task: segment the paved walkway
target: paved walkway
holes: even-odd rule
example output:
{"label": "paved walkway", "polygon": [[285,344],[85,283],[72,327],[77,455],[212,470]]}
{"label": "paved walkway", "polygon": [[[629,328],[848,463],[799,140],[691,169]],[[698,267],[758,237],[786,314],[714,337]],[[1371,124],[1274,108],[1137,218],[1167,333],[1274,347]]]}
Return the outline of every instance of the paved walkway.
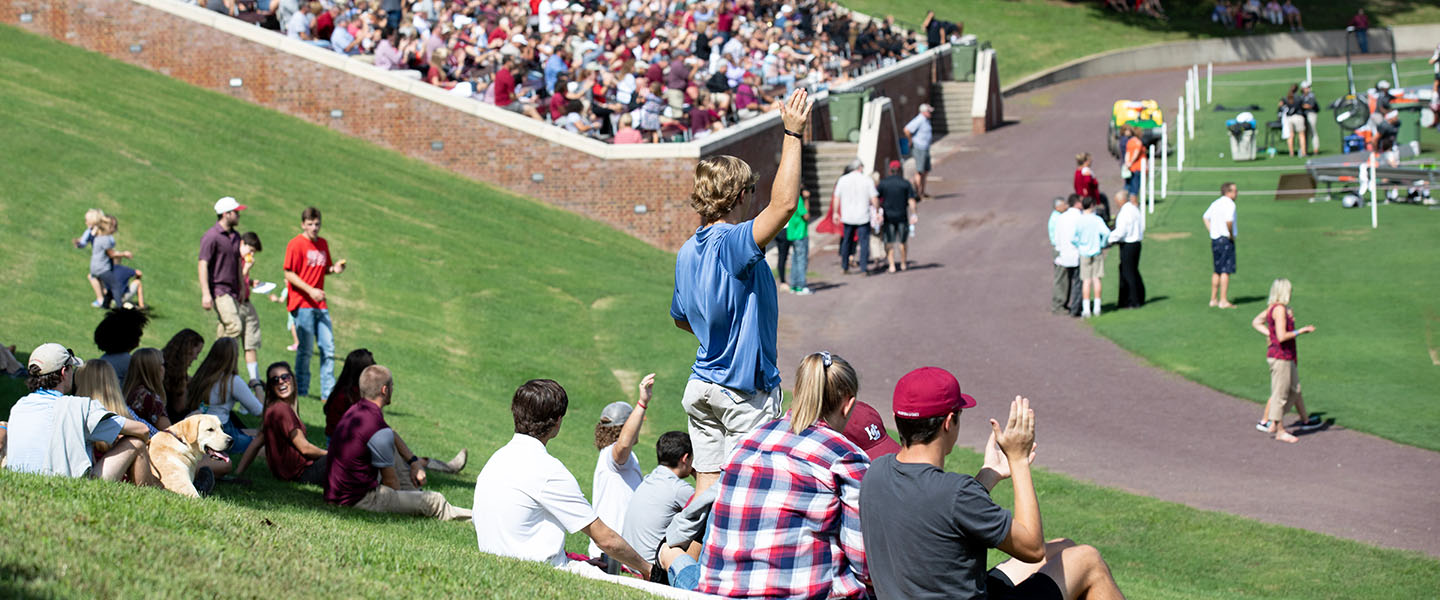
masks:
{"label": "paved walkway", "polygon": [[[938,197],[921,206],[922,223],[912,247],[918,266],[903,274],[842,277],[833,251],[817,250],[810,264],[818,283],[836,285],[807,298],[781,294],[780,347],[782,374],[789,381],[803,353],[827,348],[846,357],[860,369],[863,399],[887,411],[895,380],[912,368],[929,364],[950,368],[981,405],[964,416],[962,441],[978,448],[987,436],[989,416],[1002,420],[1014,395],[1028,395],[1037,411],[1041,467],[1100,484],[1180,503],[1440,557],[1440,454],[1405,446],[1354,431],[1332,430],[1306,437],[1294,445],[1277,443],[1252,428],[1260,407],[1147,365],[1078,321],[1048,314],[1052,256],[1044,228],[1052,198],[1069,189],[1076,151],[1092,151],[1106,190],[1119,188],[1118,170],[1103,149],[1108,109],[1115,98],[1173,98],[1183,86],[1183,71],[1078,80],[1005,100],[1007,118],[1020,121],[980,137],[946,140],[956,151],[939,159],[931,192]],[[1204,302],[1205,289],[1168,290],[1151,288],[1151,296],[1169,295],[1169,302]],[[1076,366],[1078,356],[1086,357],[1084,370]]]}

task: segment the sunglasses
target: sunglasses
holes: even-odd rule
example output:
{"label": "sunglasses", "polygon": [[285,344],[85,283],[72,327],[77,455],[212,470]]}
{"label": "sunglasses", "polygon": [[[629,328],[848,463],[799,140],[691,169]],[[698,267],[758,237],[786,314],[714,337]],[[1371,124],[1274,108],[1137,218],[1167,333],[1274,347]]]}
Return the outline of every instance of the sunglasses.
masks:
{"label": "sunglasses", "polygon": [[293,374],[289,373],[284,373],[270,377],[272,385],[285,381],[290,381],[294,378]]}

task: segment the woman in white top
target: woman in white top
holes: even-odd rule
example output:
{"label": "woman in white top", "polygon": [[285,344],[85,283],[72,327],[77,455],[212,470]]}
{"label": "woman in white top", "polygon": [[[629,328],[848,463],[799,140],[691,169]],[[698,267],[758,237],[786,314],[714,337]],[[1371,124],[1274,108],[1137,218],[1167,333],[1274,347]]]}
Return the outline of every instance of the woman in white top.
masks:
{"label": "woman in white top", "polygon": [[[263,407],[255,393],[238,374],[239,346],[235,338],[222,337],[216,340],[189,383],[186,396],[189,403],[190,414],[210,414],[219,418],[224,432],[232,437],[232,444],[228,451],[232,454],[245,454],[240,464],[249,465],[253,459],[252,453],[258,452],[260,445],[252,443],[258,430],[240,428],[230,412],[238,401],[249,414],[260,416],[263,412]],[[211,468],[217,476],[230,473],[233,468],[229,460],[221,461],[207,458],[203,465]]]}

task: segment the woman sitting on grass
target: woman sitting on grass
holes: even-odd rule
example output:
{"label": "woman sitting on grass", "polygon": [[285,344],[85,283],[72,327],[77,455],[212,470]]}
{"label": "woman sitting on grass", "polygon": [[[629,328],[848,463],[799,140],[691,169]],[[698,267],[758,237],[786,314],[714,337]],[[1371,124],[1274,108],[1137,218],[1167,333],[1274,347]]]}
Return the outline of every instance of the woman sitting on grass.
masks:
{"label": "woman sitting on grass", "polygon": [[[110,412],[122,417],[142,422],[126,405],[113,367],[104,360],[92,359],[84,363],[76,370],[74,396],[87,397],[99,402]],[[135,460],[126,474],[124,480],[139,485],[159,484],[150,474],[148,461]],[[110,451],[112,445],[95,441],[93,451],[96,456],[101,456]],[[150,436],[156,434],[157,430],[147,424]]]}
{"label": "woman sitting on grass", "polygon": [[233,438],[229,454],[243,454],[239,467],[232,467],[232,463],[206,458],[203,465],[211,468],[217,476],[224,476],[233,470],[236,475],[241,475],[257,454],[259,447],[253,443],[257,430],[240,428],[231,414],[235,404],[240,403],[250,414],[259,415],[263,413],[263,407],[243,378],[238,374],[239,345],[233,337],[223,337],[216,340],[187,387],[188,414],[196,412],[213,415],[219,418],[224,432]]}
{"label": "woman sitting on grass", "polygon": [[262,438],[256,442],[264,448],[268,466],[273,476],[277,479],[311,484],[323,487],[326,483],[327,451],[311,444],[306,437],[306,427],[298,415],[298,405],[293,372],[289,364],[282,361],[271,364],[266,371],[265,407],[262,425]]}
{"label": "woman sitting on grass", "polygon": [[345,413],[360,397],[358,389],[360,374],[370,366],[376,364],[373,355],[368,349],[360,348],[351,351],[346,357],[341,373],[324,406],[326,421],[325,434],[327,439],[332,436],[336,427]]}
{"label": "woman sitting on grass", "polygon": [[167,401],[166,408],[170,420],[175,423],[184,418],[191,410],[187,397],[190,367],[198,357],[203,348],[203,338],[193,330],[186,328],[178,332],[167,342],[162,351],[164,365],[163,376],[163,395]]}
{"label": "woman sitting on grass", "polygon": [[165,373],[163,357],[160,350],[153,348],[144,348],[135,352],[131,358],[128,374],[124,382],[123,391],[125,402],[134,415],[156,429],[163,430],[170,428],[171,422],[167,415],[163,381]]}
{"label": "woman sitting on grass", "polygon": [[1294,443],[1299,440],[1284,428],[1282,421],[1283,415],[1291,405],[1295,406],[1300,417],[1296,427],[1299,432],[1309,431],[1321,425],[1320,419],[1308,414],[1303,399],[1296,369],[1297,357],[1295,339],[1300,335],[1315,331],[1313,324],[1295,330],[1293,312],[1289,306],[1293,284],[1287,279],[1281,278],[1274,281],[1270,290],[1268,306],[1252,320],[1252,328],[1268,338],[1267,360],[1271,375],[1271,393],[1260,422],[1255,425],[1258,430],[1274,434],[1277,441]]}

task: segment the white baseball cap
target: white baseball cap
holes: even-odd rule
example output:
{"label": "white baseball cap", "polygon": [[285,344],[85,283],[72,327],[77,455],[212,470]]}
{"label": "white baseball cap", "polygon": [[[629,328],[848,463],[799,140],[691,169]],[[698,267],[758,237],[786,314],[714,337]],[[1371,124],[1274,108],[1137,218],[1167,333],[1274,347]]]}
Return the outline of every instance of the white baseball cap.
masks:
{"label": "white baseball cap", "polygon": [[248,207],[240,204],[232,197],[227,197],[220,198],[214,205],[215,213],[218,215],[233,211],[243,211]]}
{"label": "white baseball cap", "polygon": [[633,410],[630,404],[622,401],[615,401],[603,408],[600,418],[600,424],[623,424],[629,417]]}
{"label": "white baseball cap", "polygon": [[29,359],[28,366],[34,368],[38,367],[40,375],[50,374],[57,371],[66,366],[77,367],[81,365],[83,361],[70,350],[57,343],[46,343],[36,348],[32,353]]}

